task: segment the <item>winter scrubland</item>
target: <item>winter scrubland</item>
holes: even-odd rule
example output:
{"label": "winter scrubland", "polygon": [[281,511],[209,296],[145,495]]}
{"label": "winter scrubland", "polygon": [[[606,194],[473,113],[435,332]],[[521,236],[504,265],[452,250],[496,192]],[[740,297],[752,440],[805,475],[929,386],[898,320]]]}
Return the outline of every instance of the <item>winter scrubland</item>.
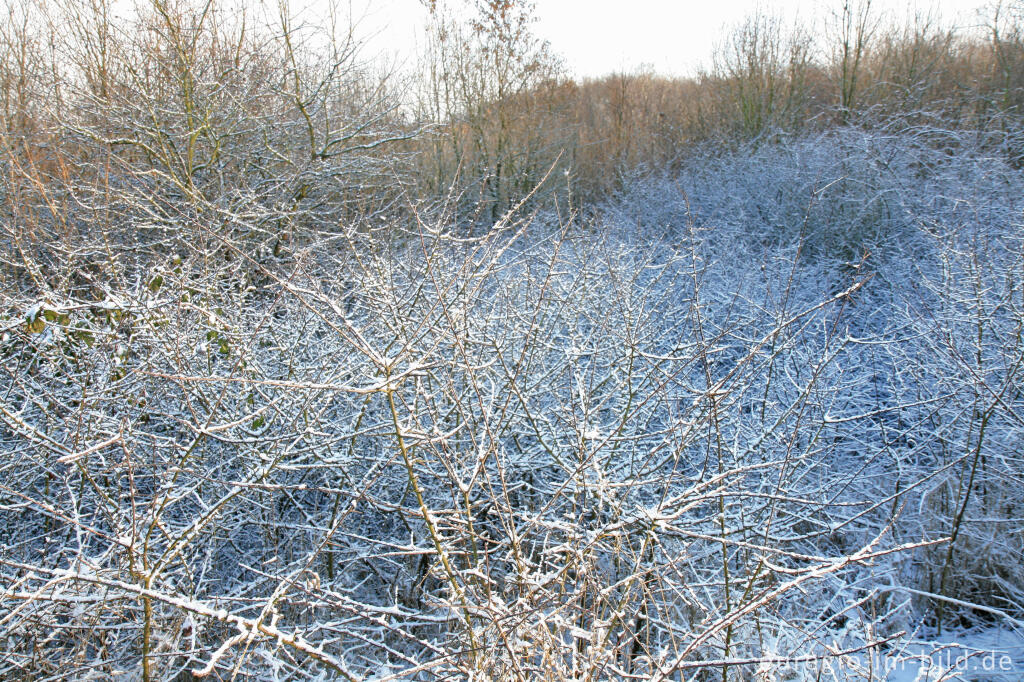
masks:
{"label": "winter scrubland", "polygon": [[[4,106],[0,201],[0,679],[26,679],[923,680],[1018,680],[1024,672],[1024,127],[1020,114],[1021,17],[992,17],[994,38],[922,43],[883,30],[848,8],[838,36],[865,46],[858,85],[847,82],[845,57],[801,66],[821,81],[804,117],[769,100],[753,130],[739,72],[724,67],[685,84],[640,76],[587,84],[555,83],[556,65],[528,36],[528,5],[479,2],[476,23],[450,27],[425,58],[416,107],[395,98],[393,80],[356,58],[350,37],[296,21],[283,5],[261,14],[221,14],[213,3],[148,1],[127,20],[99,0],[88,8],[57,1],[30,8],[2,34]],[[635,120],[623,134],[610,92],[628,82],[682,121],[671,94],[687,87],[717,106],[714,128],[698,113],[667,129]],[[927,43],[942,79],[966,58],[962,91],[918,83],[913,108],[894,94],[896,54]],[[795,92],[793,63],[766,66],[781,92]]]}

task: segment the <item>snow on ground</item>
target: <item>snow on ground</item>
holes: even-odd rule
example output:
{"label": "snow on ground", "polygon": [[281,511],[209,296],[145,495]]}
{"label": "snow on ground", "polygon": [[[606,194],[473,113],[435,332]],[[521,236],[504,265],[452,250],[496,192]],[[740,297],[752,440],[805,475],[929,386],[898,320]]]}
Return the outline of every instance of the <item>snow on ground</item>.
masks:
{"label": "snow on ground", "polygon": [[853,667],[863,673],[874,672],[873,679],[891,682],[937,682],[951,680],[960,680],[974,682],[1018,682],[1024,679],[1024,633],[1003,628],[994,627],[986,629],[944,634],[927,640],[915,639],[896,653],[880,653],[872,659],[862,655]]}

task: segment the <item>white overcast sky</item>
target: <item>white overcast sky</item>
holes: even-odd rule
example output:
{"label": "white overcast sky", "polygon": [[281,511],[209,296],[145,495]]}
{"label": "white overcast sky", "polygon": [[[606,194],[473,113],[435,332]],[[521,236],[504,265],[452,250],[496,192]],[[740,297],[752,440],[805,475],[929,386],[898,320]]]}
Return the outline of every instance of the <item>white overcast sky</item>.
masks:
{"label": "white overcast sky", "polygon": [[[549,41],[554,51],[562,56],[570,72],[579,77],[602,75],[614,71],[631,71],[645,64],[666,75],[686,75],[709,63],[713,48],[728,27],[736,25],[759,7],[768,12],[799,20],[817,31],[823,30],[825,15],[841,5],[841,0],[631,0],[536,0],[537,21],[534,28],[537,35]],[[410,59],[416,43],[420,39],[427,14],[420,0],[351,0],[354,15],[361,18],[357,26],[358,36],[369,37],[367,47],[370,52],[391,51],[401,59]],[[939,12],[946,22],[964,26],[979,25],[977,10],[987,4],[986,0],[924,0],[917,7]],[[912,2],[895,0],[873,0],[873,8],[897,18],[905,17],[915,6]]]}

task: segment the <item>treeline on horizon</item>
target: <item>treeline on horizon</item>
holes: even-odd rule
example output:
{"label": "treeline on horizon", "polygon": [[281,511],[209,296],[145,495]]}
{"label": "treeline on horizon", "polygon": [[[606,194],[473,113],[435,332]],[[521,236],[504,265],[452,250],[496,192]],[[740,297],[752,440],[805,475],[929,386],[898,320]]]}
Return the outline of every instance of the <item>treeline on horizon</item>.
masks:
{"label": "treeline on horizon", "polygon": [[[1024,5],[1017,1],[979,9],[977,26],[958,30],[923,12],[904,24],[887,19],[867,0],[838,0],[823,31],[793,25],[762,11],[723,37],[710,68],[693,78],[670,78],[645,70],[577,81],[568,76],[557,55],[531,32],[535,6],[527,0],[467,0],[454,8],[430,1],[431,21],[411,74],[389,71],[360,50],[359,38],[337,6],[325,4],[316,16],[294,12],[288,2],[237,3],[220,0],[138,0],[129,4],[103,0],[6,1],[11,20],[0,29],[0,86],[6,211],[28,227],[95,220],[81,211],[87,194],[118,195],[156,226],[189,221],[199,206],[216,209],[229,224],[241,213],[257,219],[259,244],[278,251],[301,229],[292,224],[300,214],[325,225],[426,202],[443,203],[458,221],[493,222],[524,199],[567,198],[577,205],[615,192],[632,173],[678,169],[691,154],[840,125],[903,127],[923,124],[995,134],[993,143],[1015,166],[1024,162],[1024,149],[1016,137],[1024,100]],[[27,230],[18,238],[51,240],[54,230]]]}

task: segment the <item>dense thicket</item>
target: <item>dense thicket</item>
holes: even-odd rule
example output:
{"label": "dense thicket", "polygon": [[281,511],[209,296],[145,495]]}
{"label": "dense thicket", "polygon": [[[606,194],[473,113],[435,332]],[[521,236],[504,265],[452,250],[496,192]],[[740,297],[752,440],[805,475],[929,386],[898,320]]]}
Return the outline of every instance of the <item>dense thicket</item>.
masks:
{"label": "dense thicket", "polygon": [[[0,208],[0,674],[4,679],[223,679],[880,680],[927,644],[973,627],[1024,629],[1024,442],[1024,180],[1020,168],[1021,23],[1012,6],[992,17],[989,36],[955,35],[925,24],[890,32],[850,5],[836,16],[837,49],[823,52],[760,16],[732,36],[713,71],[690,82],[637,73],[572,84],[531,30],[528,4],[478,1],[467,23],[437,10],[421,73],[404,82],[360,59],[345,23],[305,19],[282,5],[150,0],[121,16],[122,6],[93,1],[10,4],[13,20],[0,29],[3,112]],[[1021,650],[1012,654],[1008,681],[1024,670]]]}

